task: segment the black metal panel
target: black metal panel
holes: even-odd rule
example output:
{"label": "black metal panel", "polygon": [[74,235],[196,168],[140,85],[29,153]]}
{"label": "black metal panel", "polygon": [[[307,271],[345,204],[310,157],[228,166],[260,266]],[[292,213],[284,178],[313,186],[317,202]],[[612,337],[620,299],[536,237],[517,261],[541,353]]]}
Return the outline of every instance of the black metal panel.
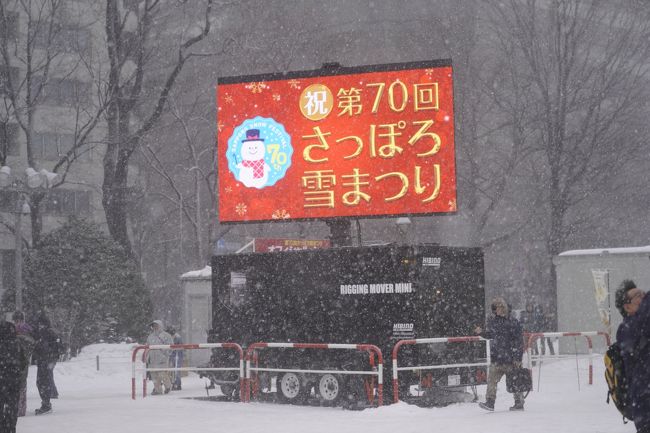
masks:
{"label": "black metal panel", "polygon": [[482,250],[475,248],[461,248],[426,245],[412,247],[388,245],[371,247],[225,255],[213,257],[213,339],[221,341],[235,341],[244,345],[257,341],[343,343],[366,343],[378,345],[386,357],[391,356],[389,350],[400,336],[419,338],[470,335],[474,327],[484,321],[484,284]]}

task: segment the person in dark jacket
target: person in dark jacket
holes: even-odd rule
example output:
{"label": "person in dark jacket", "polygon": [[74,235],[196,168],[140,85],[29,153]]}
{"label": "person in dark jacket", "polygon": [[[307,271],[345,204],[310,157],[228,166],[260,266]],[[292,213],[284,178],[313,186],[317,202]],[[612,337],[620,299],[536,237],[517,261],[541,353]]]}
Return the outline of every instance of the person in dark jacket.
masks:
{"label": "person in dark jacket", "polygon": [[[488,385],[486,395],[486,401],[479,403],[480,407],[493,412],[496,398],[497,385],[503,376],[512,373],[514,369],[521,366],[523,351],[523,332],[522,327],[516,319],[510,317],[508,305],[503,298],[497,297],[492,301],[491,306],[493,314],[488,320],[484,331],[479,327],[475,328],[476,333],[487,339],[491,340],[490,344],[491,362],[488,371]],[[524,397],[522,393],[514,393],[515,404],[509,409],[514,411],[524,409]]]}
{"label": "person in dark jacket", "polygon": [[637,287],[633,280],[624,280],[619,287],[615,295],[615,305],[623,317],[623,322],[618,327],[616,339],[620,346],[625,368],[625,373],[628,386],[627,403],[632,409],[632,418],[638,433],[650,433],[650,297],[642,290]]}
{"label": "person in dark jacket", "polygon": [[[538,326],[539,332],[552,332],[553,328],[552,324],[554,320],[553,315],[549,313],[549,314],[546,313],[544,307],[541,305],[535,305],[535,315]],[[546,345],[548,345],[550,355],[553,356],[555,355],[554,351],[553,340],[551,337],[544,337],[539,340],[541,344],[541,354],[544,356],[546,353]]]}
{"label": "person in dark jacket", "polygon": [[[532,302],[528,302],[524,311],[521,312],[519,320],[523,328],[523,332],[531,334],[535,333],[540,332],[540,326],[539,321],[537,315],[535,311],[535,306]],[[539,355],[539,351],[537,341],[535,341],[531,348],[531,355],[536,359]],[[531,363],[535,366],[535,360]]]}
{"label": "person in dark jacket", "polygon": [[[184,356],[184,349],[176,349],[171,352],[169,361],[169,365],[174,368],[180,368],[183,366]],[[181,377],[181,371],[173,371],[171,376],[172,384],[172,390],[182,390]],[[167,328],[167,333],[171,335],[173,344],[184,344],[181,335],[172,327]]]}
{"label": "person in dark jacket", "polygon": [[12,315],[12,319],[16,329],[17,336],[17,340],[24,354],[23,361],[21,367],[21,372],[20,395],[18,407],[18,417],[25,416],[26,414],[26,395],[27,379],[31,356],[34,348],[35,342],[33,335],[33,328],[25,321],[25,317],[23,311],[15,311]]}
{"label": "person in dark jacket", "polygon": [[15,327],[11,322],[2,321],[0,324],[0,432],[7,433],[16,433],[16,428],[19,396],[20,388],[21,366],[24,356],[18,341]]}
{"label": "person in dark jacket", "polygon": [[41,400],[41,407],[35,410],[35,414],[39,415],[51,412],[52,408],[50,398],[58,398],[58,392],[54,382],[53,371],[60,354],[61,341],[51,327],[50,320],[44,315],[37,317],[35,335],[36,342],[33,354],[33,358],[37,366],[37,386]]}

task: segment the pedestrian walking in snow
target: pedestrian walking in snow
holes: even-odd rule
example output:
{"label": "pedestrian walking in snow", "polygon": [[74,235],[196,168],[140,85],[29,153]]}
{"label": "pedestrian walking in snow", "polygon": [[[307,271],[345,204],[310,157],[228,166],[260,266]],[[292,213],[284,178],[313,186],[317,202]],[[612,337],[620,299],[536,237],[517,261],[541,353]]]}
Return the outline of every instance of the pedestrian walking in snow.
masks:
{"label": "pedestrian walking in snow", "polygon": [[624,364],[628,388],[627,393],[627,405],[632,408],[632,418],[638,433],[650,433],[650,297],[642,290],[637,287],[633,280],[624,280],[619,287],[615,295],[615,305],[623,317],[623,321],[618,327],[616,339],[620,346]]}
{"label": "pedestrian walking in snow", "polygon": [[[475,332],[484,338],[490,339],[491,363],[488,369],[488,385],[486,395],[486,401],[479,403],[480,407],[493,412],[497,391],[497,384],[504,375],[512,374],[521,364],[523,353],[523,333],[521,325],[515,318],[510,317],[508,305],[503,298],[497,297],[491,302],[492,315],[487,321],[485,331],[480,327],[475,328]],[[513,393],[515,404],[509,410],[524,410],[524,397],[521,392]]]}
{"label": "pedestrian walking in snow", "polygon": [[33,336],[33,328],[25,321],[25,317],[23,311],[15,311],[12,315],[12,319],[16,329],[17,336],[17,340],[23,352],[23,361],[21,367],[19,400],[18,407],[18,417],[26,416],[26,395],[27,379],[32,353],[34,349],[35,343]]}
{"label": "pedestrian walking in snow", "polygon": [[41,407],[35,410],[35,414],[39,415],[48,413],[52,411],[51,398],[58,398],[58,392],[54,380],[53,372],[60,355],[62,345],[60,339],[54,331],[51,326],[50,320],[45,314],[41,314],[36,320],[35,339],[36,341],[33,354],[34,360],[37,366],[37,386],[41,400]]}
{"label": "pedestrian walking in snow", "polygon": [[[183,366],[184,354],[184,349],[174,349],[171,353],[169,362],[170,366],[176,368],[180,368]],[[181,381],[181,371],[173,371],[172,374],[172,390],[182,390]],[[173,344],[184,344],[181,336],[173,327],[169,327],[167,331],[172,337]]]}
{"label": "pedestrian walking in snow", "polygon": [[[147,345],[169,345],[173,344],[173,340],[170,334],[163,330],[163,323],[159,320],[155,320],[150,324],[151,332],[147,339]],[[154,384],[154,389],[151,395],[159,395],[163,393],[163,384],[165,394],[170,392],[172,385],[168,371],[150,371],[151,377]],[[147,362],[148,368],[169,368],[169,364],[170,350],[162,350],[157,349],[148,351],[148,357]]]}
{"label": "pedestrian walking in snow", "polygon": [[2,321],[0,324],[0,432],[5,433],[16,433],[16,428],[21,375],[21,365],[25,357],[19,344],[18,344],[15,326],[10,322]]}
{"label": "pedestrian walking in snow", "polygon": [[[553,326],[554,318],[553,314],[546,314],[543,305],[535,305],[535,319],[538,323],[539,332],[553,332]],[[546,353],[546,345],[548,345],[550,355],[554,356],[555,352],[554,351],[553,339],[550,337],[544,337],[540,339],[541,347],[541,354],[544,356]]]}
{"label": "pedestrian walking in snow", "polygon": [[[541,331],[540,325],[535,312],[535,306],[532,302],[528,302],[524,311],[521,312],[520,317],[520,322],[525,333],[533,334]],[[531,347],[531,355],[536,358],[539,354],[538,345],[536,340]],[[533,361],[533,365],[535,365],[535,361]]]}

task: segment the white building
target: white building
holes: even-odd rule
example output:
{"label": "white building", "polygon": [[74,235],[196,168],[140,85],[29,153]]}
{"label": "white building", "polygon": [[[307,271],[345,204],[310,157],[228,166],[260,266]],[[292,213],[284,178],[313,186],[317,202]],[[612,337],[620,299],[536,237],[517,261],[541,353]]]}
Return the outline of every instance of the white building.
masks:
{"label": "white building", "polygon": [[[212,326],[212,299],[211,292],[212,286],[211,282],[212,270],[209,265],[202,269],[188,272],[181,276],[181,289],[183,300],[183,320],[181,333],[184,343],[203,343],[207,342],[207,332]],[[188,351],[190,365],[199,365],[208,361],[210,354],[206,351],[202,350],[200,351]]]}
{"label": "white building", "polygon": [[[638,287],[647,290],[650,286],[650,246],[643,247],[598,249],[565,251],[553,259],[557,274],[558,331],[602,331],[610,333],[613,341],[622,318],[615,306],[615,291],[624,279],[633,279]],[[604,347],[601,339],[594,339],[594,347],[598,349]],[[603,290],[600,295],[596,294],[596,286],[602,286]],[[608,315],[611,319],[611,325],[605,324]]]}
{"label": "white building", "polygon": [[[47,8],[40,10],[36,3],[6,2],[0,25],[7,28],[0,35],[7,38],[3,43],[8,49],[8,62],[0,55],[0,162],[10,168],[15,184],[0,190],[0,297],[7,287],[14,287],[15,253],[15,239],[14,230],[18,199],[21,194],[29,201],[31,193],[23,181],[23,174],[28,165],[65,175],[65,183],[48,191],[40,206],[43,234],[73,215],[100,223],[104,220],[101,198],[103,145],[102,140],[105,135],[105,127],[99,121],[78,147],[84,126],[97,110],[97,91],[89,65],[102,61],[101,45],[96,37],[103,35],[101,21],[93,19],[86,2],[60,2],[61,7],[53,16]],[[29,215],[24,215],[21,222],[21,235],[25,242],[32,243]],[[31,156],[27,156],[27,130],[32,136]],[[34,103],[25,102],[29,90]],[[32,73],[28,74],[28,65],[31,60]],[[29,122],[28,111],[34,112]],[[32,86],[28,90],[28,76]],[[12,101],[11,92],[17,97]]]}

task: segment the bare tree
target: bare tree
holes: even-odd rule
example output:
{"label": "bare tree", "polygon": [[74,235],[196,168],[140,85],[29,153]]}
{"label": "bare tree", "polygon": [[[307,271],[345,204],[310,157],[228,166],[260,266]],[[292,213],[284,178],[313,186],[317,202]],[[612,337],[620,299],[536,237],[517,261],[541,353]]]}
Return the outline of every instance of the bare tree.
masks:
{"label": "bare tree", "polygon": [[[87,75],[91,52],[90,24],[79,21],[70,8],[66,8],[62,0],[15,0],[0,3],[0,69],[2,75],[0,121],[6,132],[12,123],[16,123],[25,137],[26,163],[28,167],[39,168],[40,155],[37,148],[35,123],[41,107],[54,104],[67,107],[67,115],[49,121],[51,129],[68,131],[69,141],[64,148],[56,149],[59,157],[52,164],[51,171],[61,175],[54,188],[63,184],[74,162],[89,152],[98,143],[92,139],[92,134],[101,119],[105,97],[100,87],[95,88],[96,94],[93,98],[91,83],[74,80],[75,75],[81,70]],[[41,205],[46,193],[32,190],[29,195],[33,243],[38,244],[42,230]],[[0,159],[3,166],[6,162],[8,149],[0,149]],[[20,26],[21,19],[25,24],[24,28]]]}
{"label": "bare tree", "polygon": [[[141,156],[154,175],[151,184],[155,185],[150,192],[164,199],[169,213],[178,214],[178,241],[180,265],[200,266],[205,263],[209,254],[208,231],[210,220],[216,213],[216,151],[213,138],[204,132],[212,132],[213,117],[205,115],[205,98],[197,98],[185,107],[180,97],[170,102],[169,116],[174,119],[159,131],[159,135],[165,134],[167,138],[175,136],[177,145],[171,148],[165,140],[145,140],[140,147]],[[185,232],[189,233],[188,240],[184,238]]]}
{"label": "bare tree", "polygon": [[[649,46],[647,42],[650,30],[647,17],[637,13],[625,2],[618,3],[599,1],[582,2],[575,0],[510,0],[491,5],[490,11],[494,20],[492,28],[500,49],[499,57],[511,59],[508,64],[509,72],[514,78],[506,91],[499,92],[499,97],[509,101],[510,107],[503,107],[502,114],[514,120],[524,113],[523,130],[535,146],[536,153],[530,159],[541,175],[536,192],[543,200],[543,238],[548,256],[547,266],[550,270],[549,293],[553,299],[555,291],[555,276],[550,259],[564,249],[572,236],[580,231],[586,221],[576,212],[598,192],[611,191],[611,183],[638,154],[646,139],[637,131],[644,128],[641,113],[646,113]],[[583,213],[583,217],[592,220],[600,215]],[[512,95],[522,95],[517,102]]]}
{"label": "bare tree", "polygon": [[106,0],[105,20],[106,24],[106,44],[109,66],[107,85],[110,96],[106,116],[108,130],[104,166],[103,201],[108,227],[112,237],[132,254],[132,249],[127,226],[127,207],[130,192],[127,182],[131,157],[138,148],[142,139],[159,121],[165,109],[170,94],[185,64],[194,57],[207,54],[191,51],[202,42],[210,32],[213,0],[202,1],[200,9],[195,1],[188,5],[184,2],[157,0],[147,0],[135,3],[137,7],[121,10],[117,0]]}

